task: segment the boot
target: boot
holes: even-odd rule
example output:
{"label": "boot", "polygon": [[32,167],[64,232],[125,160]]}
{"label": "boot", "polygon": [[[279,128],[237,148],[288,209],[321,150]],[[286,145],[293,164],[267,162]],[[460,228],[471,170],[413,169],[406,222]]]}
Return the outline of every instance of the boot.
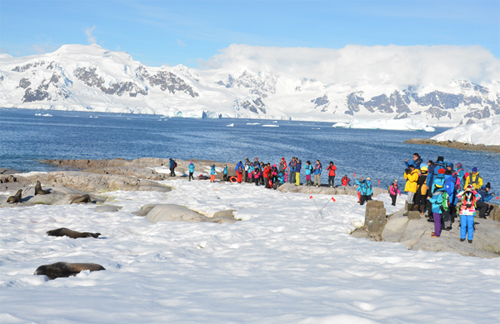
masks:
{"label": "boot", "polygon": [[472,240],[468,240],[468,243],[472,243],[473,241]]}
{"label": "boot", "polygon": [[464,242],[465,240],[465,238],[461,238],[460,241],[460,242]]}
{"label": "boot", "polygon": [[414,205],[414,209],[412,210],[416,211],[419,211],[419,206],[418,205]]}
{"label": "boot", "polygon": [[408,216],[410,211],[413,211],[414,207],[414,204],[407,204],[407,209],[405,213],[404,212],[403,216]]}
{"label": "boot", "polygon": [[403,216],[408,216],[408,215],[410,208],[410,204],[408,204],[408,201],[405,201],[405,214],[404,212]]}

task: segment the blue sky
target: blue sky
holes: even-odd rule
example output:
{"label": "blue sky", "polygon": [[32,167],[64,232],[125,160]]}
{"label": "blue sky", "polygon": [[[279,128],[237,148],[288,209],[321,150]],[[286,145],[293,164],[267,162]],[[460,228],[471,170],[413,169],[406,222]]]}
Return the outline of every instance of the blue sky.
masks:
{"label": "blue sky", "polygon": [[484,1],[410,0],[362,1],[357,0],[331,1],[195,1],[184,0],[166,1],[67,0],[0,0],[0,52],[21,56],[53,51],[65,44],[89,44],[94,42],[108,49],[128,52],[134,59],[150,66],[182,64],[197,68],[199,59],[206,60],[233,43],[263,46],[326,48],[340,49],[349,44],[370,46],[377,45],[480,45],[490,51],[495,57],[500,58],[500,0]]}

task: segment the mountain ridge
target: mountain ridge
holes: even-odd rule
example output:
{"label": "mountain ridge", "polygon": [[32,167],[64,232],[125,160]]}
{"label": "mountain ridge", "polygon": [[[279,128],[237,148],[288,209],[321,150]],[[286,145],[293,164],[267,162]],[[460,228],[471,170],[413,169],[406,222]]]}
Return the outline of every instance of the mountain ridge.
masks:
{"label": "mountain ridge", "polygon": [[179,117],[210,117],[282,119],[334,121],[344,122],[354,118],[362,120],[412,118],[434,126],[453,126],[470,123],[500,115],[500,81],[492,80],[487,84],[477,84],[467,80],[450,80],[446,85],[419,84],[402,87],[390,83],[358,85],[320,81],[312,75],[306,78],[283,73],[266,66],[259,70],[253,70],[243,65],[231,69],[224,67],[200,70],[181,65],[173,66],[149,67],[133,59],[128,53],[107,50],[97,45],[65,45],[52,53],[20,57],[0,55],[0,106],[8,108],[22,108],[158,114]]}

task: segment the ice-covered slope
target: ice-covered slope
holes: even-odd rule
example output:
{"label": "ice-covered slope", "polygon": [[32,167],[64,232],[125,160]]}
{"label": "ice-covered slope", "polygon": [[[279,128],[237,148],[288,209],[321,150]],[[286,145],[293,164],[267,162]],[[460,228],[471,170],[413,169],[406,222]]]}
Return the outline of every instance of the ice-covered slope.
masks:
{"label": "ice-covered slope", "polygon": [[350,121],[346,123],[337,123],[332,126],[336,127],[343,128],[368,129],[398,130],[424,131],[429,132],[433,132],[436,130],[432,127],[431,127],[420,121],[417,121],[410,118],[406,118],[402,119],[382,120],[362,121],[355,119]]}
{"label": "ice-covered slope", "polygon": [[[223,53],[206,62],[203,70],[192,69],[181,65],[177,66],[148,67],[136,61],[125,52],[110,51],[95,45],[66,45],[52,53],[17,58],[6,55],[0,55],[0,107],[144,113],[183,117],[224,117],[311,120],[349,122],[353,117],[359,120],[377,120],[398,119],[410,117],[430,125],[451,126],[500,115],[500,70],[498,60],[485,50],[473,48],[448,48],[440,49],[419,47],[417,56],[414,49],[406,47],[365,47],[349,46],[340,50],[264,48],[233,44]],[[456,68],[466,59],[472,61],[468,69]],[[421,57],[427,57],[428,65],[422,66]],[[447,56],[454,57],[454,61],[445,60]],[[477,83],[465,79],[469,77]]]}
{"label": "ice-covered slope", "polygon": [[487,120],[468,125],[464,125],[453,128],[431,138],[437,141],[454,141],[472,144],[479,144],[500,146],[500,116],[492,119]]}

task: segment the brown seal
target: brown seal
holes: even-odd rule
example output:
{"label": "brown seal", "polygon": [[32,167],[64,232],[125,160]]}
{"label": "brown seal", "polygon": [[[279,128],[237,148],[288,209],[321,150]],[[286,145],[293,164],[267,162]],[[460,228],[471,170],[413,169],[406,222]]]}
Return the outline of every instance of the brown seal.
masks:
{"label": "brown seal", "polygon": [[100,233],[80,232],[71,230],[67,228],[58,228],[60,229],[56,229],[45,232],[50,236],[57,236],[55,237],[67,236],[74,239],[79,238],[83,238],[90,237],[97,238],[102,234]]}
{"label": "brown seal", "polygon": [[40,181],[37,181],[35,187],[35,196],[38,195],[43,195],[50,194],[50,191],[48,190],[44,190],[42,189]]}
{"label": "brown seal", "polygon": [[13,196],[8,197],[7,202],[8,203],[17,203],[21,202],[23,189],[19,189],[15,195]]}
{"label": "brown seal", "polygon": [[52,280],[61,277],[65,277],[74,276],[84,270],[96,271],[107,270],[99,264],[91,263],[76,263],[58,262],[51,264],[39,266],[34,273],[34,275],[45,275]]}
{"label": "brown seal", "polygon": [[77,203],[91,203],[93,202],[90,196],[91,195],[85,194],[84,195],[78,196],[74,198],[71,200],[70,204]]}

